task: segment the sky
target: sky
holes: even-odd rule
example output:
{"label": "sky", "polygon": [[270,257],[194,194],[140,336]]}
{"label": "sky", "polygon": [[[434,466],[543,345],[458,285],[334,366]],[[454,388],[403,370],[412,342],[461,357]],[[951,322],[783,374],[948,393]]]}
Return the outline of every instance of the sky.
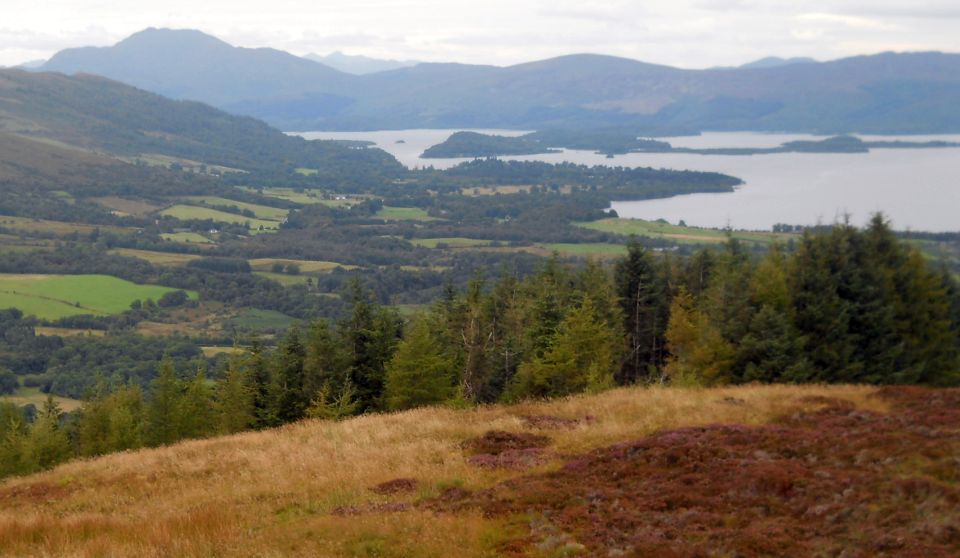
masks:
{"label": "sky", "polygon": [[960,53],[960,0],[662,0],[372,0],[194,0],[3,0],[3,17],[0,21],[0,66],[47,58],[60,49],[81,46],[106,46],[146,27],[194,28],[209,33],[237,46],[278,48],[298,55],[336,51],[385,58],[506,65],[578,52],[604,53],[686,68],[737,65],[767,56],[802,56],[825,60],[876,52],[938,50]]}

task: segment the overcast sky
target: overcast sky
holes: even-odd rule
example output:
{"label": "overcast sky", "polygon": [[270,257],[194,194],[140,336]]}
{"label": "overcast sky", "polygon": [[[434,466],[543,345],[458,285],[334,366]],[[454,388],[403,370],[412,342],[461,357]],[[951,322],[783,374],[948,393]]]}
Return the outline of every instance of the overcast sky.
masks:
{"label": "overcast sky", "polygon": [[0,66],[48,57],[64,47],[111,44],[147,26],[201,29],[238,46],[280,48],[300,55],[312,52],[323,54],[336,50],[379,57],[504,65],[576,52],[605,53],[688,68],[739,64],[765,56],[808,56],[823,60],[882,51],[942,50],[960,53],[960,0],[607,0],[596,2],[584,0],[251,0],[3,0],[0,24]]}

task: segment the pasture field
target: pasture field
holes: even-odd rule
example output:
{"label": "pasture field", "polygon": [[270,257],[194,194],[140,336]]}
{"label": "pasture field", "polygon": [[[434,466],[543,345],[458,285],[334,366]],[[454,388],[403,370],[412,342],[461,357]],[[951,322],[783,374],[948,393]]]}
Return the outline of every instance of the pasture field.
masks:
{"label": "pasture field", "polygon": [[[57,319],[62,317],[85,314],[102,315],[115,314],[125,311],[134,300],[158,299],[163,295],[176,289],[154,285],[140,285],[111,276],[101,275],[48,275],[0,274],[0,307],[15,307],[27,314],[43,319]],[[190,298],[197,298],[196,292],[189,292]]]}
{"label": "pasture field", "polygon": [[[585,228],[627,236],[634,235],[642,237],[670,239],[679,243],[700,244],[714,244],[726,242],[727,238],[727,231],[716,229],[710,229],[682,226],[659,222],[620,218],[609,218],[591,222],[575,223],[575,225]],[[741,241],[762,244],[771,244],[775,242],[785,243],[789,240],[798,238],[797,234],[747,231],[735,231],[730,231],[731,236]]]}
{"label": "pasture field", "polygon": [[189,244],[215,244],[214,241],[198,233],[192,232],[179,232],[175,233],[163,233],[160,235],[163,239],[168,241]]}
{"label": "pasture field", "polygon": [[336,262],[324,261],[303,260],[270,258],[249,259],[250,266],[254,271],[267,272],[272,272],[272,269],[275,264],[288,265],[293,264],[299,267],[301,274],[312,274],[327,273],[339,267],[349,270],[358,268],[357,266],[340,264]]}
{"label": "pasture field", "polygon": [[434,249],[440,244],[444,244],[451,248],[464,248],[482,246],[489,246],[492,241],[459,237],[446,237],[442,238],[419,238],[411,239],[410,243],[417,246]]}
{"label": "pasture field", "polygon": [[604,243],[552,243],[543,245],[543,247],[551,252],[555,251],[565,256],[586,256],[609,257],[618,257],[627,254],[627,249],[625,245]]}
{"label": "pasture field", "polygon": [[212,357],[221,354],[226,354],[228,355],[240,353],[241,354],[248,350],[242,347],[224,346],[201,346],[200,348],[205,357]]}
{"label": "pasture field", "polygon": [[229,213],[206,207],[195,206],[182,204],[177,204],[165,209],[159,213],[162,215],[168,215],[183,220],[210,220],[222,223],[243,224],[247,224],[252,231],[258,230],[261,226],[265,229],[270,230],[278,229],[280,225],[279,221],[251,218],[240,215]]}
{"label": "pasture field", "polygon": [[125,215],[143,216],[162,209],[162,206],[154,204],[141,200],[134,200],[113,196],[92,198],[91,201]]}
{"label": "pasture field", "polygon": [[[606,547],[636,534],[635,517],[654,517],[673,526],[669,540],[656,529],[648,536],[665,546],[704,543],[703,535],[745,537],[744,524],[783,539],[782,516],[769,520],[763,515],[801,497],[829,507],[840,498],[855,500],[872,525],[899,509],[910,524],[891,526],[899,532],[925,525],[953,525],[942,495],[946,481],[929,480],[950,457],[947,448],[909,462],[924,450],[874,445],[848,452],[834,447],[835,461],[822,451],[847,426],[852,436],[859,423],[900,417],[896,402],[865,386],[773,385],[700,389],[632,387],[550,401],[457,410],[440,406],[390,414],[370,414],[339,422],[308,420],[277,428],[69,462],[45,472],[0,483],[0,545],[15,556],[279,556],[380,557],[617,556]],[[527,450],[544,458],[526,467],[479,466],[464,442],[484,439],[492,431],[503,432],[506,440],[545,439],[545,450]],[[822,531],[857,547],[859,515],[795,514],[797,525],[829,516],[830,526]],[[855,480],[882,467],[890,471],[890,491],[877,494]],[[803,534],[790,544],[828,544],[828,537]],[[834,430],[824,434],[808,426],[824,415]],[[408,479],[394,492],[373,490],[395,479]],[[858,452],[871,460],[858,468],[853,463]],[[758,534],[746,542],[771,548]],[[821,555],[809,547],[791,556]],[[613,520],[597,522],[594,508]],[[789,446],[800,435],[806,444]],[[885,440],[881,431],[868,438]],[[672,492],[657,491],[660,482]],[[844,492],[842,482],[856,488]]]}
{"label": "pasture field", "polygon": [[245,331],[280,330],[288,328],[299,320],[280,312],[271,310],[265,310],[254,308],[244,308],[235,316],[227,321],[225,325],[229,328],[233,328]]}
{"label": "pasture field", "polygon": [[203,204],[214,207],[235,207],[241,210],[248,210],[254,213],[257,218],[276,221],[280,221],[287,216],[289,210],[285,209],[250,203],[243,202],[215,196],[191,196],[184,199],[191,202]]}
{"label": "pasture field", "polygon": [[178,253],[122,248],[110,249],[108,253],[122,256],[135,258],[147,261],[154,265],[176,267],[185,265],[191,261],[202,258],[202,256],[191,254],[182,254]]}
{"label": "pasture field", "polygon": [[254,274],[277,282],[284,286],[289,286],[305,284],[311,275],[306,275],[303,273],[296,275],[291,275],[284,273],[277,273],[266,271],[255,271]]}
{"label": "pasture field", "polygon": [[312,176],[318,174],[319,170],[317,169],[302,167],[295,169],[295,173],[305,176]]}
{"label": "pasture field", "polygon": [[34,329],[36,335],[41,336],[55,336],[62,337],[85,336],[102,337],[106,335],[106,331],[102,330],[88,329],[63,328],[59,327],[50,327],[36,326]]}
{"label": "pasture field", "polygon": [[280,199],[305,205],[318,204],[323,202],[324,191],[311,189],[306,189],[299,191],[292,188],[278,187],[261,188],[241,187],[242,190],[252,193],[257,193],[264,196]]}
{"label": "pasture field", "polygon": [[380,219],[389,220],[435,221],[439,219],[428,215],[426,211],[420,208],[400,207],[396,207],[384,206],[381,210],[376,213],[375,217]]}
{"label": "pasture field", "polygon": [[64,236],[75,233],[80,234],[89,234],[98,229],[102,232],[109,232],[117,234],[134,234],[138,229],[130,227],[122,227],[106,225],[94,225],[20,217],[0,215],[0,228],[5,228],[17,231],[29,232],[48,233],[60,236]]}
{"label": "pasture field", "polygon": [[[36,387],[19,387],[13,394],[0,396],[0,402],[9,402],[21,406],[33,403],[40,410],[47,398],[47,394],[42,392]],[[68,412],[78,410],[84,403],[80,400],[53,395],[53,398],[63,411]]]}

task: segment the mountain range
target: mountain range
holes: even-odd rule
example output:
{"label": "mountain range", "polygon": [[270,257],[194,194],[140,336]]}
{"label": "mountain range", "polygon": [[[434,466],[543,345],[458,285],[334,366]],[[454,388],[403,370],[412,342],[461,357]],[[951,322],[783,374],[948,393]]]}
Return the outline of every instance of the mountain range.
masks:
{"label": "mountain range", "polygon": [[417,65],[421,62],[409,60],[378,59],[360,55],[350,55],[337,51],[327,55],[321,55],[313,53],[305,55],[304,58],[320,63],[346,73],[358,75],[362,75],[398,69]]}
{"label": "mountain range", "polygon": [[199,100],[235,113],[257,117],[285,130],[370,130],[375,129],[485,127],[524,129],[626,127],[668,133],[709,130],[742,130],[829,133],[960,133],[960,55],[940,53],[885,53],[826,62],[769,60],[738,68],[687,70],[603,55],[579,54],[504,67],[477,65],[427,63],[357,76],[279,50],[238,48],[196,30],[146,29],[111,47],[67,49],[53,56],[40,70],[68,73],[94,73],[177,99]]}

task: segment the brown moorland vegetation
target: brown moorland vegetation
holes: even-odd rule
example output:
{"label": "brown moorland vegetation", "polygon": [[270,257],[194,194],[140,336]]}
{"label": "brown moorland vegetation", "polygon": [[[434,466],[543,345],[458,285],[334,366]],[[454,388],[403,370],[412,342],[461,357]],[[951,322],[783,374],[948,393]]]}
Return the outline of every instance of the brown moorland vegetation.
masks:
{"label": "brown moorland vegetation", "polygon": [[[629,388],[553,401],[465,410],[429,408],[388,415],[369,415],[341,422],[306,421],[274,430],[210,439],[68,463],[51,471],[0,483],[0,549],[11,555],[72,556],[287,556],[476,556],[645,555],[708,556],[712,548],[724,555],[831,555],[945,555],[958,549],[957,455],[960,448],[960,395],[957,391],[843,386],[775,386],[705,389]],[[476,466],[469,459],[480,451],[493,456],[532,447],[549,451],[547,461],[530,469]]]}

